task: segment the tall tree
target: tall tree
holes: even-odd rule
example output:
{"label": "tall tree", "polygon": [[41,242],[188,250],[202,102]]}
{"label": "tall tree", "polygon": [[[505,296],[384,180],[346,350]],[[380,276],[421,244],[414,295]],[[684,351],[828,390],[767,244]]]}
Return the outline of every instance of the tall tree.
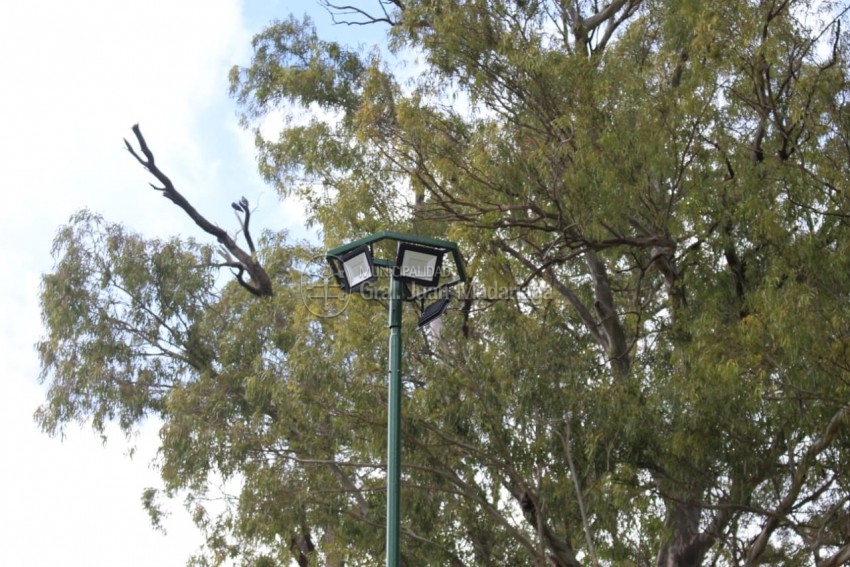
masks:
{"label": "tall tree", "polygon": [[[388,49],[364,52],[320,38],[309,19],[277,21],[255,38],[252,64],[232,71],[233,91],[256,130],[261,172],[283,197],[300,196],[331,246],[385,228],[458,240],[472,276],[438,343],[407,327],[403,439],[402,554],[406,565],[838,565],[850,559],[850,492],[844,472],[850,457],[850,330],[842,311],[850,298],[848,54],[844,5],[788,0],[697,2],[688,0],[534,1],[375,0],[373,8],[324,2],[338,22],[384,27]],[[161,468],[169,494],[186,491],[207,536],[213,564],[237,555],[246,563],[377,565],[383,554],[384,337],[358,331],[381,326],[386,313],[357,297],[340,317],[316,320],[299,300],[299,269],[312,253],[267,233],[252,256],[276,289],[273,294],[245,294],[257,280],[215,288],[209,249],[191,242],[147,242],[86,212],[59,233],[56,272],[45,277],[42,298],[47,335],[39,347],[50,396],[38,416],[47,430],[94,415],[96,428],[115,418],[128,430],[151,413],[163,419]],[[239,481],[238,498],[216,516],[203,503],[211,482],[221,476]],[[274,137],[259,128],[268,114],[306,112],[314,118],[287,122]],[[410,64],[393,73],[389,55]]]}

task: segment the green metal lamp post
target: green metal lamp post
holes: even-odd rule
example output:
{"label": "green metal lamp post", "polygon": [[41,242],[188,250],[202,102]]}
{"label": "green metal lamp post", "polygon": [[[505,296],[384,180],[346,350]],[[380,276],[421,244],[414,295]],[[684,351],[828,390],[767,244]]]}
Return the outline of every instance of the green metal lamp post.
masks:
{"label": "green metal lamp post", "polygon": [[[402,307],[404,300],[415,300],[461,283],[466,279],[462,257],[455,243],[439,239],[429,238],[389,231],[383,231],[327,251],[326,256],[340,285],[350,294],[377,279],[376,267],[390,268],[389,311],[388,439],[387,454],[387,516],[386,539],[386,567],[398,567],[400,562],[400,476],[401,447],[400,438],[402,388],[401,373],[402,340],[401,335]],[[384,241],[397,242],[396,258],[392,260],[373,257],[374,246]],[[440,284],[443,255],[451,253],[456,272],[454,280]],[[425,324],[446,307],[444,302],[427,311],[420,320],[420,326]],[[411,296],[405,283],[414,283],[427,290],[422,294]]]}

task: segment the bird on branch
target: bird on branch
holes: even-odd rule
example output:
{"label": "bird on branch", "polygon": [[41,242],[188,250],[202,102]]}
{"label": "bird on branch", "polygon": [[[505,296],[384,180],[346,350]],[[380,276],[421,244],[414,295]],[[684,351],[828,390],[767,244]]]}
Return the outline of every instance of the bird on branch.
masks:
{"label": "bird on branch", "polygon": [[[162,192],[164,196],[182,209],[202,230],[215,237],[221,246],[226,261],[223,265],[234,269],[236,278],[239,284],[257,297],[269,297],[273,295],[271,279],[256,258],[256,252],[249,228],[250,212],[248,200],[244,196],[237,202],[232,203],[233,208],[244,216],[239,217],[241,228],[247,242],[249,251],[242,249],[226,231],[209,221],[196,210],[182,194],[177,191],[172,182],[156,165],[154,156],[141,132],[138,123],[132,129],[138,143],[141,154],[124,138],[126,148],[131,155],[160,182],[161,186],[151,185],[155,190]],[[251,279],[247,282],[243,276],[246,271]]]}

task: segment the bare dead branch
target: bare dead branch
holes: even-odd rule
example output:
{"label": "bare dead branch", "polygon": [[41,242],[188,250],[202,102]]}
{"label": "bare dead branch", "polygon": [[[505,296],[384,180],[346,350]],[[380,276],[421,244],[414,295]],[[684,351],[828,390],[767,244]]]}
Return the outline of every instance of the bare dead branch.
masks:
{"label": "bare dead branch", "polygon": [[[232,203],[232,206],[237,213],[237,217],[239,220],[244,235],[250,251],[253,256],[256,252],[255,247],[249,229],[250,213],[249,203],[243,195],[239,202]],[[244,217],[239,216],[239,212],[243,213]]]}
{"label": "bare dead branch", "polygon": [[[368,25],[378,23],[383,23],[393,26],[397,25],[399,22],[393,19],[386,6],[395,6],[400,9],[404,9],[399,1],[387,0],[383,0],[379,3],[383,16],[375,16],[363,9],[352,5],[334,3],[327,0],[323,0],[319,3],[329,12],[335,24],[356,25]],[[362,18],[358,20],[347,19],[347,17]],[[339,15],[344,18],[338,19]]]}
{"label": "bare dead branch", "polygon": [[[216,238],[221,245],[223,251],[227,253],[228,266],[236,270],[235,276],[240,285],[257,297],[267,297],[273,295],[271,280],[264,269],[256,259],[254,245],[248,229],[249,213],[247,200],[243,197],[240,203],[244,212],[244,219],[240,220],[251,253],[242,249],[225,230],[210,222],[195,209],[182,194],[177,191],[172,182],[156,165],[154,156],[141,132],[137,123],[132,128],[140,149],[141,156],[126,138],[124,141],[126,148],[133,157],[158,180],[162,186],[150,185],[156,190],[162,192],[164,196],[185,211],[188,216],[203,230]],[[250,281],[246,281],[243,276],[246,271],[250,277]]]}

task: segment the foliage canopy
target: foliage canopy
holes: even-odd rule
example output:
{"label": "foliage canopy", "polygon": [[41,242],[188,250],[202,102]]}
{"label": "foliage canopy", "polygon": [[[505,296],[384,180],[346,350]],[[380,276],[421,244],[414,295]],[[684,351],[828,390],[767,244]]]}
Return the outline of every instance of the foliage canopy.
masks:
{"label": "foliage canopy", "polygon": [[[838,565],[850,559],[850,353],[850,184],[850,69],[844,4],[798,0],[638,0],[512,1],[374,0],[374,11],[323,1],[339,21],[386,28],[388,51],[358,49],[320,38],[309,18],[276,21],[254,39],[254,60],[230,74],[246,126],[256,129],[261,174],[284,198],[301,197],[329,248],[385,228],[458,241],[472,277],[437,340],[405,321],[403,429],[402,557],[405,565]],[[213,249],[197,242],[148,240],[84,211],[56,236],[56,269],[44,277],[41,296],[46,334],[38,346],[49,395],[36,417],[52,433],[70,421],[90,419],[98,431],[113,420],[128,432],[149,416],[162,420],[160,467],[167,495],[185,494],[209,545],[198,563],[376,565],[383,556],[386,403],[384,309],[356,298],[340,317],[316,319],[300,301],[300,270],[316,251],[273,233],[264,234],[253,256],[274,284],[275,294],[256,298],[235,282],[219,286]],[[240,488],[223,509],[208,506],[209,486],[222,477]],[[270,136],[264,120],[274,114],[297,116]],[[143,498],[156,521],[156,493]]]}

